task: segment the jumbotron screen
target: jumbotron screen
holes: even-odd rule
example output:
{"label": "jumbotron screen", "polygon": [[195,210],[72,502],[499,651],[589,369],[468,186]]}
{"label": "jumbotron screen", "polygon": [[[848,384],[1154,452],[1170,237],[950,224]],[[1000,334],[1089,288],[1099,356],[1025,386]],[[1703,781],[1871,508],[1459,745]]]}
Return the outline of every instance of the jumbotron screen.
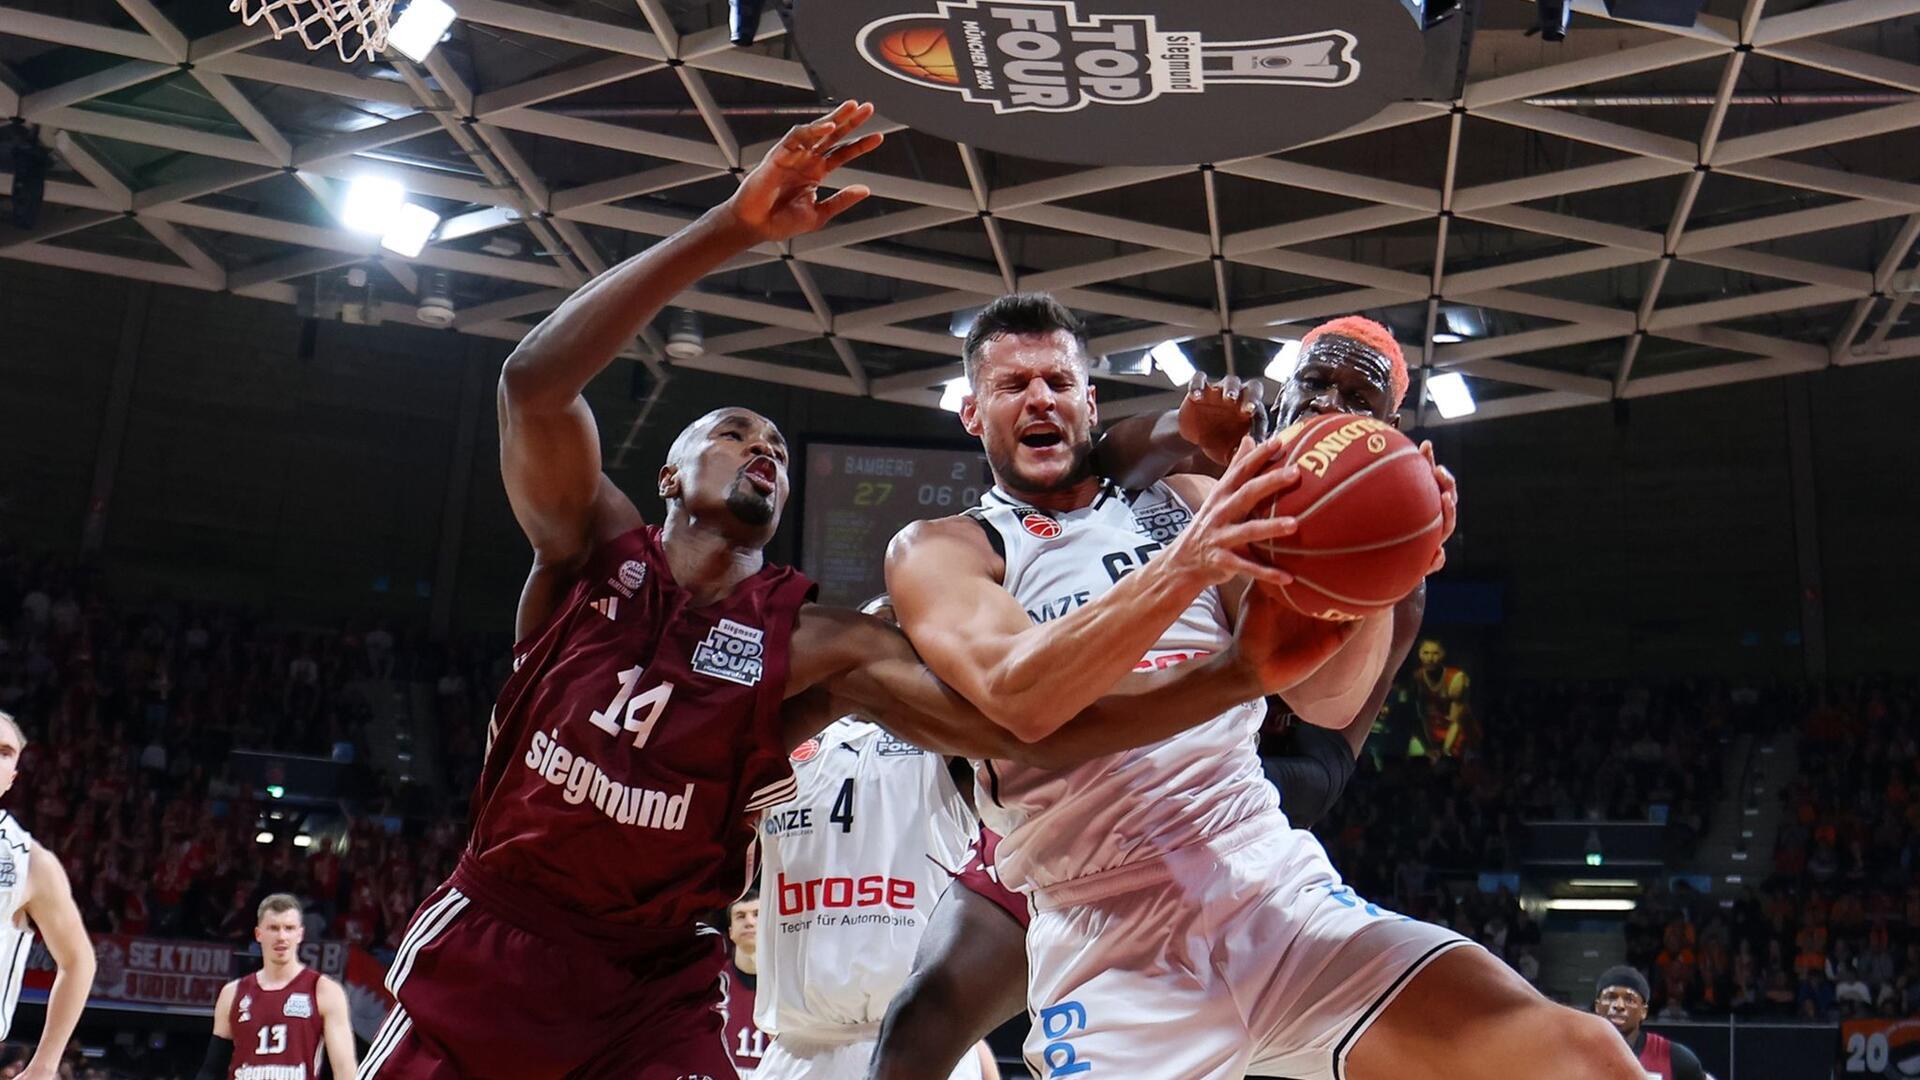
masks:
{"label": "jumbotron screen", "polygon": [[915,520],[953,515],[975,504],[992,485],[984,453],[977,449],[865,445],[814,440],[805,447],[800,568],[819,584],[821,602],[855,606],[884,590],[884,560],[887,543],[901,529]]}

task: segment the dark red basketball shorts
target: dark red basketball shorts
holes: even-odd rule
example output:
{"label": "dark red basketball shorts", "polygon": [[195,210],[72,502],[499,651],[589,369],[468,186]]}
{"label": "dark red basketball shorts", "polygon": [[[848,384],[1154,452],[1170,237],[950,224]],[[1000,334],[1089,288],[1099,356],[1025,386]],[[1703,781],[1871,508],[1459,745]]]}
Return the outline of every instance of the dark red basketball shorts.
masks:
{"label": "dark red basketball shorts", "polygon": [[559,935],[530,933],[489,898],[470,895],[459,872],[420,908],[389,971],[387,985],[398,1001],[374,1040],[358,1074],[365,1080],[732,1080],[737,1076],[725,1051],[719,974],[725,964],[721,935],[689,931],[668,948],[634,956]]}
{"label": "dark red basketball shorts", "polygon": [[965,866],[955,876],[956,883],[991,901],[1002,908],[1025,929],[1030,925],[1030,913],[1025,899],[1000,883],[994,868],[994,859],[999,839],[998,835],[982,826],[976,843]]}

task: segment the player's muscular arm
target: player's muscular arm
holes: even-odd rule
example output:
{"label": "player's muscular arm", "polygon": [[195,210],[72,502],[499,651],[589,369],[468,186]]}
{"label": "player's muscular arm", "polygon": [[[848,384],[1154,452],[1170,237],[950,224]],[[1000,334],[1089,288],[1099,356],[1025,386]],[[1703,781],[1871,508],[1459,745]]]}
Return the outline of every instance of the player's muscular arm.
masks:
{"label": "player's muscular arm", "polygon": [[1285,653],[1262,663],[1235,647],[1207,659],[1156,672],[1126,675],[1109,693],[1044,737],[1028,742],[989,721],[967,700],[940,681],[920,661],[900,631],[876,619],[840,609],[813,606],[803,609],[788,686],[787,745],[796,746],[840,715],[857,714],[873,719],[903,739],[932,752],[1017,761],[1052,769],[1160,741],[1245,702],[1298,681],[1335,651],[1346,631],[1342,627],[1302,618],[1294,622],[1292,636],[1276,633],[1274,648]]}
{"label": "player's muscular arm", "polygon": [[341,985],[334,980],[323,976],[319,980],[316,994],[318,1007],[323,1023],[323,1035],[326,1055],[334,1080],[356,1080],[358,1069],[348,1001]]}
{"label": "player's muscular arm", "polygon": [[73,898],[69,880],[57,857],[44,847],[33,852],[29,862],[29,896],[24,909],[39,931],[57,968],[39,1043],[27,1069],[21,1075],[24,1080],[53,1080],[93,984],[96,963],[93,947]]}
{"label": "player's muscular arm", "polygon": [[1200,501],[1192,523],[1172,545],[1142,568],[1121,578],[1109,592],[1062,618],[1036,626],[1000,582],[1004,569],[978,525],[962,517],[909,525],[890,545],[886,565],[887,586],[903,626],[929,667],[996,724],[1028,743],[1044,738],[1115,687],[1203,589],[1243,575],[1278,585],[1291,580],[1284,572],[1250,561],[1239,550],[1259,540],[1288,535],[1297,527],[1292,518],[1260,519],[1256,513],[1274,494],[1299,480],[1295,467],[1261,471],[1278,447],[1276,440],[1246,444],[1221,482]]}

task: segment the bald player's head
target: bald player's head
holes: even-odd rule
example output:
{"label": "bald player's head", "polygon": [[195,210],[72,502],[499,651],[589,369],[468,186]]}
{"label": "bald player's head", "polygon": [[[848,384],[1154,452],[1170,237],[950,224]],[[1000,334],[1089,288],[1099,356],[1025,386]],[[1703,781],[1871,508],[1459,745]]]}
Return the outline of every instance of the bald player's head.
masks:
{"label": "bald player's head", "polygon": [[675,439],[659,475],[659,493],[669,504],[669,514],[679,513],[692,522],[714,523],[730,531],[743,530],[762,545],[776,527],[789,493],[787,442],[772,421],[749,409],[732,407],[715,410],[689,424]]}

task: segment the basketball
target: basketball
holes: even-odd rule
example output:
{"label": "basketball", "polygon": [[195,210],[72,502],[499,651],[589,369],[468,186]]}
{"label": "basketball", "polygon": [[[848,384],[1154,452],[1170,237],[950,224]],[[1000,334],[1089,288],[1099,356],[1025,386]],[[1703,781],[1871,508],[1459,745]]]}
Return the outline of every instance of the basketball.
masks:
{"label": "basketball", "polygon": [[1391,607],[1421,583],[1442,542],[1442,503],[1432,467],[1414,443],[1390,425],[1370,417],[1330,413],[1297,423],[1282,434],[1287,446],[1273,467],[1300,466],[1301,483],[1275,497],[1265,510],[1268,516],[1292,516],[1300,520],[1297,533],[1262,545],[1256,556],[1294,576],[1294,582],[1275,592],[1302,614],[1330,620],[1356,619]]}
{"label": "basketball", "polygon": [[938,26],[922,26],[896,30],[880,41],[879,52],[887,61],[905,75],[955,86],[960,82],[947,34]]}

